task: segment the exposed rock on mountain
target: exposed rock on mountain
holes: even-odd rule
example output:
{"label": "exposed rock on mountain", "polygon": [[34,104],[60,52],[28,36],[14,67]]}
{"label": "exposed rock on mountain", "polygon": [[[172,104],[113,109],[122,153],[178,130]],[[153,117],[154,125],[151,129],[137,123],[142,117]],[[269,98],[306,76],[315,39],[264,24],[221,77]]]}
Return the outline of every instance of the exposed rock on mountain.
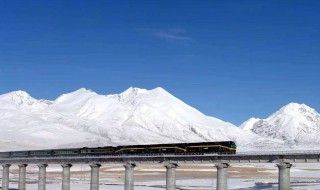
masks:
{"label": "exposed rock on mountain", "polygon": [[281,108],[279,111],[278,111],[273,114],[266,119],[260,119],[252,118],[246,122],[241,125],[242,129],[251,131],[256,134],[263,137],[273,138],[285,141],[288,145],[314,144],[320,144],[320,114],[315,110],[304,104],[291,103]]}

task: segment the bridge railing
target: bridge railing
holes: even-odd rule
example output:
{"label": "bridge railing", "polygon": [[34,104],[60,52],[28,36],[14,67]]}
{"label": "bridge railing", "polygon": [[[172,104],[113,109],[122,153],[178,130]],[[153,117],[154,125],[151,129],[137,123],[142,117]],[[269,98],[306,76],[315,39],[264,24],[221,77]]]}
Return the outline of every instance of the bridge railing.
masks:
{"label": "bridge railing", "polygon": [[320,150],[296,150],[292,151],[255,151],[241,152],[237,152],[236,156],[237,155],[288,155],[305,154],[320,154]]}
{"label": "bridge railing", "polygon": [[13,160],[11,159],[18,160],[33,159],[44,160],[48,160],[53,159],[51,160],[68,159],[75,159],[80,158],[85,159],[106,158],[117,158],[122,159],[135,157],[144,158],[149,158],[180,157],[195,157],[216,156],[245,156],[266,155],[291,155],[304,154],[302,155],[311,154],[319,154],[320,156],[320,150],[298,150],[296,151],[254,151],[242,152],[238,152],[235,154],[215,154],[193,155],[188,155],[166,154],[152,154],[142,155],[136,154],[126,155],[122,154],[116,155],[89,155],[67,156],[55,156],[45,157],[41,156],[33,157],[24,157],[4,158],[0,158],[0,160]]}

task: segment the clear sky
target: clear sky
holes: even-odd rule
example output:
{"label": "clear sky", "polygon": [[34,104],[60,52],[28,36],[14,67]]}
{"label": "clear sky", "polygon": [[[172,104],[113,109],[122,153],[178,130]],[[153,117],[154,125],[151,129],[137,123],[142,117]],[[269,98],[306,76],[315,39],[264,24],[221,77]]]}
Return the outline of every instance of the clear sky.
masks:
{"label": "clear sky", "polygon": [[290,102],[304,103],[320,112],[320,1],[315,0],[261,1],[251,0],[184,1],[163,0],[159,1],[141,0],[134,1],[76,0],[27,0],[0,0],[0,94],[16,90],[25,90],[35,98],[54,99],[61,94],[73,91],[82,87],[88,88],[100,94],[109,94],[120,93],[131,86],[149,89],[161,86],[175,96],[204,113],[238,125],[251,117],[264,118]]}

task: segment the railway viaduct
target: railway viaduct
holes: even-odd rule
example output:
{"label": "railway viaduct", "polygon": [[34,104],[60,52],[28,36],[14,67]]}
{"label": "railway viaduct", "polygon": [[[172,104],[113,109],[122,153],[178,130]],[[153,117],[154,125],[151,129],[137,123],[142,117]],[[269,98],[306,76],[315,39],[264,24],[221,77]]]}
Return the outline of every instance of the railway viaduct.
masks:
{"label": "railway viaduct", "polygon": [[0,158],[0,162],[3,166],[2,183],[2,190],[9,190],[9,169],[11,165],[15,164],[19,166],[19,179],[18,186],[19,190],[26,190],[26,168],[28,164],[37,164],[39,168],[38,190],[46,190],[46,167],[50,164],[61,164],[63,169],[62,176],[62,190],[70,190],[70,169],[73,164],[89,164],[91,168],[91,177],[90,190],[99,190],[99,169],[102,164],[123,164],[125,168],[125,175],[124,190],[133,190],[134,186],[134,169],[137,164],[162,164],[166,169],[166,190],[176,190],[176,181],[175,177],[176,167],[180,164],[211,164],[217,168],[217,190],[227,190],[227,170],[229,166],[235,163],[274,163],[278,168],[278,183],[279,190],[290,190],[290,169],[293,163],[320,163],[320,151],[310,151],[306,152],[279,152],[257,153],[243,153],[232,155],[158,155],[140,156],[136,155],[124,156],[100,156],[72,157],[53,157],[19,158]]}

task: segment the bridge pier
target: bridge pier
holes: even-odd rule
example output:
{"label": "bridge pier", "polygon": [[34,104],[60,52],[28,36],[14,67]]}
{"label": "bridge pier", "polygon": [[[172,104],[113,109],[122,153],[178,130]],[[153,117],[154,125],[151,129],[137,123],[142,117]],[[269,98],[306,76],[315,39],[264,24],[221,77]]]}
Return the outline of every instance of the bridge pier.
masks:
{"label": "bridge pier", "polygon": [[21,190],[26,190],[26,170],[27,164],[20,164],[18,165],[19,169],[19,176],[18,189]]}
{"label": "bridge pier", "polygon": [[73,164],[63,164],[61,165],[63,169],[62,176],[62,190],[70,190],[70,169],[72,165]]}
{"label": "bridge pier", "polygon": [[10,168],[11,164],[3,164],[3,166],[2,164],[3,168],[2,183],[2,190],[9,190],[9,166]]}
{"label": "bridge pier", "polygon": [[39,170],[39,175],[38,186],[38,190],[46,190],[46,167],[49,165],[47,164],[38,164]]}
{"label": "bridge pier", "polygon": [[277,166],[279,170],[278,183],[278,189],[281,190],[290,190],[290,169],[292,166],[292,164],[288,163],[278,163]]}
{"label": "bridge pier", "polygon": [[216,189],[219,190],[227,190],[227,169],[229,166],[229,164],[225,163],[217,163],[219,164],[215,164],[215,166],[217,169],[217,180]]}
{"label": "bridge pier", "polygon": [[134,163],[128,163],[124,165],[125,169],[125,188],[123,189],[128,190],[133,190],[134,188],[134,167],[136,167],[136,164]]}
{"label": "bridge pier", "polygon": [[166,170],[166,190],[176,190],[176,169],[178,165],[174,163],[167,163],[169,164],[165,164]]}
{"label": "bridge pier", "polygon": [[90,190],[99,190],[99,169],[101,166],[102,165],[98,163],[94,163],[89,165],[91,168],[91,175]]}

